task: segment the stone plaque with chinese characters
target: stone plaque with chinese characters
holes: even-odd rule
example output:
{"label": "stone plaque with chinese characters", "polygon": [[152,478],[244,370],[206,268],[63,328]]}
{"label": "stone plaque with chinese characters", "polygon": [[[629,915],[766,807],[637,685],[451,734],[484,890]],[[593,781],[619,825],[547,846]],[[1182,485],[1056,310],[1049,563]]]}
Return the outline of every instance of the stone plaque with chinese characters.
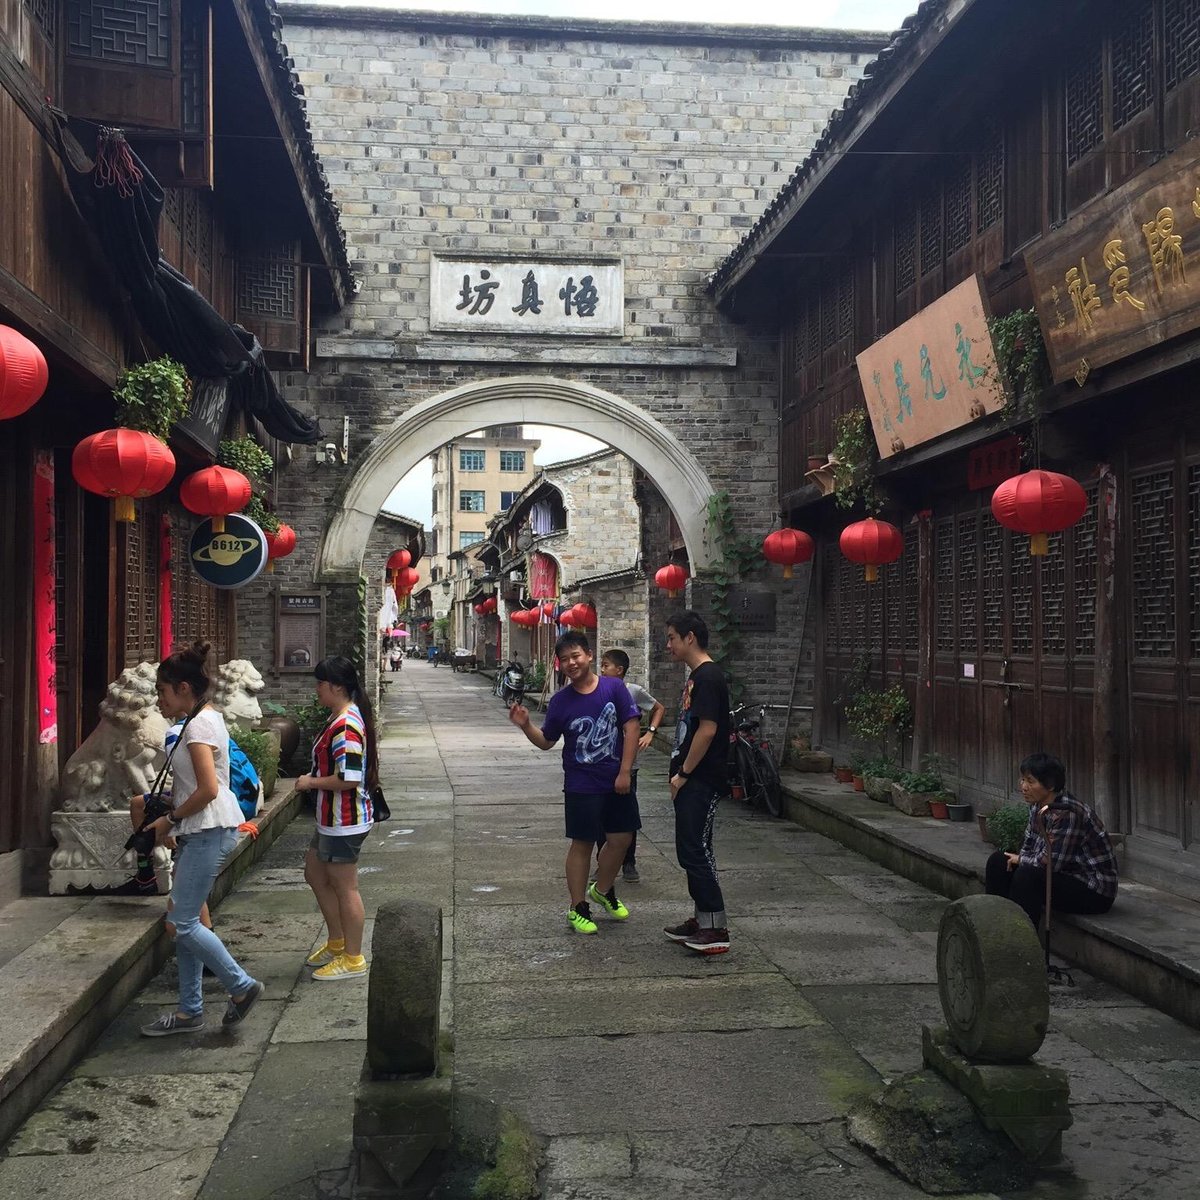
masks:
{"label": "stone plaque with chinese characters", "polygon": [[988,310],[978,277],[973,275],[857,356],[857,366],[880,455],[886,458],[999,410],[1006,403],[987,324]]}
{"label": "stone plaque with chinese characters", "polygon": [[1055,382],[1073,378],[1082,384],[1091,368],[1107,364],[1200,326],[1200,142],[1190,142],[1108,195],[1099,199],[1024,254]]}
{"label": "stone plaque with chinese characters", "polygon": [[728,602],[733,623],[741,630],[749,632],[774,632],[776,628],[776,597],[774,593],[733,587],[729,589]]}
{"label": "stone plaque with chinese characters", "polygon": [[623,332],[623,265],[618,261],[571,262],[546,260],[470,259],[432,257],[430,283],[430,330],[553,336],[620,336]]}

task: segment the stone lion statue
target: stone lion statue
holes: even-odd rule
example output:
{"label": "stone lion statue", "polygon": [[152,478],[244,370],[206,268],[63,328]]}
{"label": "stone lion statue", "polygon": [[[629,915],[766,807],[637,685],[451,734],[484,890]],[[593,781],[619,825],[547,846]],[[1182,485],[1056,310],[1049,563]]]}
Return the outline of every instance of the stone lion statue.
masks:
{"label": "stone lion statue", "polygon": [[211,697],[212,705],[221,711],[229,727],[249,728],[262,718],[262,712],[256,695],[264,689],[265,683],[258,669],[248,660],[235,659],[222,664],[218,669]]}
{"label": "stone lion statue", "polygon": [[148,791],[165,759],[164,744],[168,723],[158,710],[155,685],[157,664],[144,662],[125,670],[110,685],[99,707],[100,724],[69,759],[63,771],[60,785],[61,809],[70,812],[127,811],[130,797]]}

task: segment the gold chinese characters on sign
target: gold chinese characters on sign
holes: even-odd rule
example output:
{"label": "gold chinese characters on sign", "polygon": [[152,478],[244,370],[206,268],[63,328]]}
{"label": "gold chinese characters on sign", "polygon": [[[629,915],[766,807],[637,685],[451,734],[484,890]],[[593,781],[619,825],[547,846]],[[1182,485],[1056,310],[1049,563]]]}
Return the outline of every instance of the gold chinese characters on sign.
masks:
{"label": "gold chinese characters on sign", "polygon": [[1200,326],[1200,148],[1192,142],[1093,204],[1025,253],[1054,380],[1058,382],[1073,378],[1082,385],[1089,371]]}
{"label": "gold chinese characters on sign", "polygon": [[978,277],[972,276],[857,356],[856,363],[881,457],[887,458],[1000,409],[1005,402],[987,322],[988,312]]}

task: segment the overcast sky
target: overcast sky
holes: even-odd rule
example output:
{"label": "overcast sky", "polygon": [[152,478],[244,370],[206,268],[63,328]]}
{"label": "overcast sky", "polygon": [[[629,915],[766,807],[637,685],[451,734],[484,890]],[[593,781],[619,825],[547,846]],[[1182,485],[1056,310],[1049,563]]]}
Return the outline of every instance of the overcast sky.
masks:
{"label": "overcast sky", "polygon": [[916,9],[918,0],[742,0],[734,6],[726,0],[604,0],[600,3],[589,3],[584,0],[389,0],[345,0],[351,3],[412,10],[501,14],[526,14],[621,20],[675,21],[701,23],[781,25],[892,31],[898,28],[904,17]]}
{"label": "overcast sky", "polygon": [[[649,4],[644,0],[606,0],[601,5],[580,0],[394,0],[366,0],[374,6],[417,10],[527,14],[614,19],[781,25],[894,31],[917,6],[918,0],[743,0],[734,7],[725,0],[660,0]],[[411,471],[391,493],[385,507],[429,524],[431,517],[431,467],[427,459]],[[541,438],[544,444],[534,459],[541,466],[598,450],[602,444],[584,435],[544,426],[526,426],[527,436]]]}

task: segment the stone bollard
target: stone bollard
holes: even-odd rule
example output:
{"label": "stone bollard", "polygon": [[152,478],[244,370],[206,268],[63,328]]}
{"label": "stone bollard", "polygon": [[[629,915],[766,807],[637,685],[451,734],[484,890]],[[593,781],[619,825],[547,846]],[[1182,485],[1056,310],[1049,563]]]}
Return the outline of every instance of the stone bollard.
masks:
{"label": "stone bollard", "polygon": [[375,918],[368,996],[367,1066],[373,1078],[434,1074],[437,1070],[442,968],[442,913],[439,907],[415,901],[399,900],[380,905]]}

